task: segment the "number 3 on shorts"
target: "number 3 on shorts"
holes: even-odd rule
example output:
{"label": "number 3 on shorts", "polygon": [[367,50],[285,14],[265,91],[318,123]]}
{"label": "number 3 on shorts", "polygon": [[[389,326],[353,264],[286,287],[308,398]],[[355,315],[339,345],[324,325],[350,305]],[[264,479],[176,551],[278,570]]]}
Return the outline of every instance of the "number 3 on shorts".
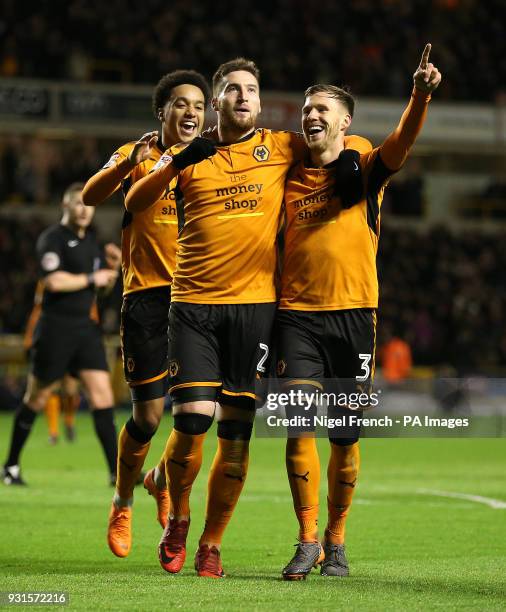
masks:
{"label": "number 3 on shorts", "polygon": [[364,374],[359,376],[356,376],[356,380],[360,382],[365,381],[369,378],[370,374],[370,368],[369,363],[371,359],[371,354],[359,354],[359,359],[363,360],[362,361],[361,368]]}
{"label": "number 3 on shorts", "polygon": [[259,343],[259,348],[263,351],[263,355],[261,357],[257,365],[257,371],[262,373],[266,373],[265,372],[266,369],[264,364],[268,357],[269,353],[269,346],[263,343]]}

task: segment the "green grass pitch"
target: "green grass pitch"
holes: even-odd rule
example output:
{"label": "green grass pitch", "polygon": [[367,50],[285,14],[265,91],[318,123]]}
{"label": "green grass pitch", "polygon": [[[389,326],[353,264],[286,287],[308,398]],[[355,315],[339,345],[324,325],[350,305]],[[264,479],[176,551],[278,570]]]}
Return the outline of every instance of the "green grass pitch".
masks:
{"label": "green grass pitch", "polygon": [[[202,528],[207,470],[216,446],[214,429],[207,437],[204,466],[194,486],[188,559],[180,576],[169,576],[158,566],[157,545],[161,531],[156,521],[154,502],[141,487],[136,490],[133,549],[128,559],[117,559],[108,551],[105,534],[112,489],[108,487],[104,462],[88,414],[78,417],[78,438],[75,444],[62,443],[50,448],[44,419],[39,419],[23,455],[23,473],[30,487],[22,488],[0,486],[0,591],[67,591],[70,595],[69,609],[96,610],[305,610],[506,609],[506,510],[473,501],[421,493],[420,488],[468,494],[506,501],[506,439],[435,440],[425,439],[370,439],[362,441],[362,468],[347,531],[347,548],[352,576],[346,579],[322,578],[315,569],[305,582],[285,583],[280,578],[281,569],[293,553],[297,530],[285,475],[282,440],[253,439],[248,480],[224,540],[222,552],[226,580],[198,579],[192,568],[194,550]],[[171,418],[166,417],[153,443],[146,466],[154,465],[163,447]],[[0,416],[1,453],[4,457],[11,424],[11,414]],[[326,465],[328,441],[320,443],[323,471]],[[120,413],[118,423],[126,421],[126,413]],[[319,523],[325,526],[324,510]],[[322,503],[325,494],[322,478]]]}

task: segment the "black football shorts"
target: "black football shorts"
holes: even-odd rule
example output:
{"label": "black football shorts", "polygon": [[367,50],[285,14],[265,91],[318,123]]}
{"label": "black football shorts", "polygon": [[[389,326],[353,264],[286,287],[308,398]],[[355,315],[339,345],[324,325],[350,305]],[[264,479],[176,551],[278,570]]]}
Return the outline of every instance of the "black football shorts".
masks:
{"label": "black football shorts", "polygon": [[167,375],[168,349],[168,318],[170,303],[170,287],[161,287],[134,292],[124,296],[121,313],[121,341],[125,379],[130,387],[133,401],[144,401],[160,398],[166,395],[168,387]]}
{"label": "black football shorts", "polygon": [[329,311],[310,311],[279,310],[276,316],[275,327],[277,370],[277,376],[283,378],[356,380],[361,383],[368,384],[374,375],[376,332],[376,310],[361,308],[356,309]]}
{"label": "black football shorts", "polygon": [[[337,311],[301,311],[279,310],[276,316],[275,326],[276,376],[283,380],[283,386],[304,390],[317,389],[324,393],[333,393],[335,397],[341,397],[356,400],[357,396],[370,393],[374,376],[376,333],[376,310],[363,308]],[[329,437],[337,443],[352,443],[357,440],[360,434],[360,425],[354,425],[328,431]],[[327,404],[327,416],[335,418],[343,418],[350,414],[350,402],[345,402],[345,406]],[[353,406],[356,417],[361,417],[364,411]],[[294,414],[298,414],[298,408],[290,407]]]}
{"label": "black football shorts", "polygon": [[67,372],[75,376],[82,370],[108,370],[108,366],[101,331],[97,323],[88,318],[72,317],[63,317],[59,315],[48,315],[43,312],[35,328],[31,352],[32,358],[32,373],[39,381],[49,384],[61,379]]}
{"label": "black football shorts", "polygon": [[218,401],[227,405],[248,409],[255,409],[255,381],[268,372],[271,334],[276,307],[275,303],[210,305],[177,302],[172,303],[169,316],[169,390],[174,401],[185,402],[200,400]]}

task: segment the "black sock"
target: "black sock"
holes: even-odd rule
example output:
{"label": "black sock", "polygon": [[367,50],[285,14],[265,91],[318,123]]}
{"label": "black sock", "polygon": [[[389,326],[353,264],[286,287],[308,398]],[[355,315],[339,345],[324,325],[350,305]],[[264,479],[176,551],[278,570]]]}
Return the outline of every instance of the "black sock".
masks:
{"label": "black sock", "polygon": [[116,474],[118,446],[117,445],[117,434],[114,419],[113,408],[93,410],[92,412],[94,423],[95,431],[101,443],[111,475]]}
{"label": "black sock", "polygon": [[5,466],[19,465],[19,456],[32,429],[37,413],[24,403],[22,401],[16,410],[11,437],[11,444],[9,454]]}

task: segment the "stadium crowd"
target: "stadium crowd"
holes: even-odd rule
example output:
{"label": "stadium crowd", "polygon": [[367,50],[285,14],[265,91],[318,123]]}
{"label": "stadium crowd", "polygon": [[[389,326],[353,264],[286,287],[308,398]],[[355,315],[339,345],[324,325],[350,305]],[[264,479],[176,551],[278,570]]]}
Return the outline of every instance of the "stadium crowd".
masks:
{"label": "stadium crowd", "polygon": [[110,146],[107,142],[101,143],[104,149],[101,153],[98,140],[91,138],[82,138],[70,141],[49,139],[35,136],[29,139],[16,135],[0,137],[0,203],[5,204],[23,203],[23,205],[59,203],[63,190],[74,181],[85,180],[106,160],[106,152]]}
{"label": "stadium crowd", "polygon": [[425,42],[430,39],[438,51],[438,62],[446,68],[447,80],[439,99],[494,100],[506,84],[506,64],[503,51],[506,28],[503,0],[490,0],[485,3],[474,0],[357,0],[353,2],[318,2],[303,0],[274,0],[268,3],[251,3],[241,0],[212,3],[189,3],[184,0],[162,3],[158,0],[146,0],[142,3],[89,0],[56,1],[38,4],[36,9],[30,4],[8,0],[3,2],[0,25],[0,76],[13,77],[153,83],[164,73],[180,67],[191,67],[210,75],[218,63],[240,52],[255,59],[262,68],[262,85],[266,89],[299,91],[314,81],[346,83],[359,95],[403,97],[410,93],[412,66]]}
{"label": "stadium crowd", "polygon": [[35,286],[38,279],[37,261],[35,257],[35,244],[38,237],[45,227],[40,219],[32,218],[29,223],[21,222],[15,219],[2,218],[0,226],[0,268],[3,272],[0,276],[0,333],[22,333],[33,305]]}
{"label": "stadium crowd", "polygon": [[379,249],[378,264],[380,282],[379,337],[389,331],[404,338],[411,345],[415,365],[435,365],[450,364],[459,371],[490,369],[506,365],[506,336],[503,323],[506,312],[506,285],[502,271],[506,263],[506,244],[504,233],[488,235],[476,232],[453,233],[442,227],[421,234],[405,228],[394,231],[385,224]]}
{"label": "stadium crowd", "polygon": [[[506,316],[506,283],[502,272],[506,266],[506,240],[502,233],[487,235],[475,232],[453,233],[441,227],[422,233],[404,228],[396,230],[385,222],[382,231],[378,259],[378,268],[380,277],[379,344],[391,333],[404,339],[412,346],[414,365],[433,365],[450,364],[459,370],[502,367],[506,366],[506,334],[503,323]],[[1,276],[0,333],[22,333],[31,308],[37,275],[34,247],[36,238],[43,228],[43,223],[35,218],[29,223],[20,223],[14,219],[4,220],[0,229],[0,267],[6,272]],[[119,310],[120,291],[115,292]],[[113,324],[108,323],[108,331],[114,332]],[[115,306],[109,302],[106,307],[112,310]]]}

